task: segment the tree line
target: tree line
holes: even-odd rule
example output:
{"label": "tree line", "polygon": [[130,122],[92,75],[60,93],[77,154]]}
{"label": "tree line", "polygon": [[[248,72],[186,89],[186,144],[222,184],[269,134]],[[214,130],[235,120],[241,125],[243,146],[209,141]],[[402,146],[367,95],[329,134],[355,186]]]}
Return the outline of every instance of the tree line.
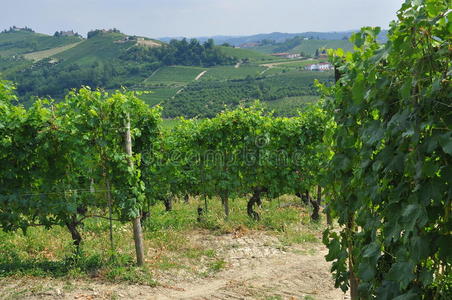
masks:
{"label": "tree line", "polygon": [[164,65],[202,66],[207,67],[218,65],[229,65],[237,63],[238,59],[234,57],[226,55],[219,48],[215,46],[213,39],[211,39],[201,44],[197,39],[186,40],[185,38],[179,41],[174,39],[167,44],[160,47],[133,47],[125,51],[120,57],[125,60],[130,60],[144,62],[160,61]]}

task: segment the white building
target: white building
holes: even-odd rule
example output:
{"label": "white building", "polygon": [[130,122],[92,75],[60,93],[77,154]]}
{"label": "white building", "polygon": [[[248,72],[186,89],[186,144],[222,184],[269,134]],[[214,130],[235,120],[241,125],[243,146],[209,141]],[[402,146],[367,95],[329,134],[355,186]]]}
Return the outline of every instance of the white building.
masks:
{"label": "white building", "polygon": [[312,71],[324,71],[333,70],[333,66],[330,63],[326,62],[320,62],[322,63],[308,65],[304,68],[307,70]]}
{"label": "white building", "polygon": [[282,53],[273,53],[270,55],[278,57],[288,58],[292,59],[297,58],[301,56],[300,54],[291,53],[287,53],[286,52]]}

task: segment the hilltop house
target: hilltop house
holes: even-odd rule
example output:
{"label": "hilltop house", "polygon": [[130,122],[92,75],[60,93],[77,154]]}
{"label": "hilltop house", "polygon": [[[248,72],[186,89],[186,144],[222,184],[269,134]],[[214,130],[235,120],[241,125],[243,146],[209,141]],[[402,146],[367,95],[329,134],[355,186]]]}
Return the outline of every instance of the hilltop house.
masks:
{"label": "hilltop house", "polygon": [[61,31],[60,34],[62,36],[74,36],[77,34],[72,30],[68,31]]}

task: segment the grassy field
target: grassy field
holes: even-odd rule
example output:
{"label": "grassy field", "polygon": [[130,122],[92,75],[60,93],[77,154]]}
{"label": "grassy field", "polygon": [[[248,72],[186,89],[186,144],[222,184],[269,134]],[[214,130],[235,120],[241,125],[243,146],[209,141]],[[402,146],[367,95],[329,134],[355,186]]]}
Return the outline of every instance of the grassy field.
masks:
{"label": "grassy field", "polygon": [[[134,267],[134,251],[130,224],[113,221],[113,232],[114,250],[110,247],[108,221],[103,219],[89,219],[82,229],[83,242],[80,254],[75,254],[69,234],[65,228],[55,227],[49,230],[42,228],[30,228],[25,235],[19,232],[15,233],[0,232],[0,277],[24,276],[60,278],[96,279],[102,281],[125,282],[149,285],[153,286],[158,284],[152,276],[153,272],[184,269],[196,276],[206,276],[210,273],[218,272],[224,267],[223,258],[215,250],[190,244],[187,237],[197,231],[220,235],[242,230],[260,230],[276,236],[283,245],[317,241],[318,226],[314,224],[310,225],[309,212],[307,208],[290,205],[299,202],[298,197],[284,196],[270,201],[266,199],[258,210],[261,215],[261,221],[254,221],[246,215],[246,200],[242,198],[231,201],[230,218],[225,221],[220,200],[215,198],[208,201],[208,212],[201,221],[197,221],[196,209],[199,205],[204,206],[202,199],[191,199],[189,204],[179,201],[175,202],[173,210],[166,212],[161,202],[152,208],[151,217],[144,222],[144,231],[146,255],[146,266],[142,268]],[[200,269],[193,267],[201,264],[205,267]],[[304,228],[299,224],[305,224]]]}
{"label": "grassy field", "polygon": [[74,47],[81,43],[81,42],[82,41],[78,42],[59,47],[54,48],[46,50],[28,53],[24,55],[25,58],[30,60],[39,61],[39,60],[53,56],[61,52],[65,51]]}

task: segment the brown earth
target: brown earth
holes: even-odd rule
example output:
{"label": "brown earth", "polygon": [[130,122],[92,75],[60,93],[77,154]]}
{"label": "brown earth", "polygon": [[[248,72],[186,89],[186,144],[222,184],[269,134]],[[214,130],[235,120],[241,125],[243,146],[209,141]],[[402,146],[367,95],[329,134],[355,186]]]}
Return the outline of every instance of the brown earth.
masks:
{"label": "brown earth", "polygon": [[[199,275],[202,271],[195,274],[183,269],[155,272],[154,277],[160,284],[156,287],[90,281],[38,279],[33,278],[7,279],[0,280],[0,299],[312,299],[349,299],[348,295],[335,288],[329,270],[331,265],[323,259],[327,252],[324,246],[318,242],[284,246],[277,237],[260,232],[248,232],[220,235],[214,235],[203,232],[195,232],[189,238],[191,242],[206,249],[215,249],[217,257],[221,257],[221,263],[218,267],[218,271],[213,273],[205,272],[203,277]],[[205,266],[201,258],[199,262],[200,269]]]}

